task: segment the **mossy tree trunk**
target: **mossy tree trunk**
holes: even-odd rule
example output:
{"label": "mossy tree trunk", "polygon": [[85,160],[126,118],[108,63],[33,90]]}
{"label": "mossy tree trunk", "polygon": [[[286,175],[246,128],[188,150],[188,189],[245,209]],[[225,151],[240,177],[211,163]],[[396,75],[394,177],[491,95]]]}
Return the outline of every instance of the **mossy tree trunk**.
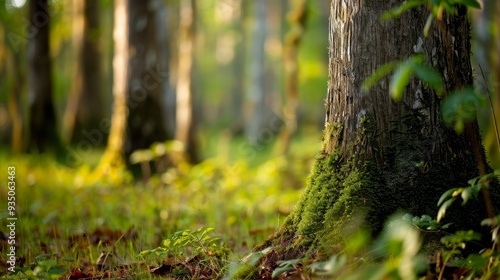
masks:
{"label": "mossy tree trunk", "polygon": [[[315,162],[305,192],[281,229],[255,249],[278,245],[282,248],[295,248],[283,254],[282,258],[292,258],[304,253],[301,249],[333,253],[359,225],[354,217],[363,217],[363,227],[375,234],[379,233],[387,217],[399,210],[416,215],[428,214],[435,217],[437,210],[437,202],[441,194],[449,188],[466,185],[468,180],[479,175],[478,165],[487,169],[476,123],[468,124],[463,134],[458,135],[444,125],[440,117],[440,98],[430,89],[416,79],[412,79],[401,102],[394,102],[388,93],[389,78],[384,79],[367,93],[361,91],[362,82],[386,62],[405,59],[415,53],[424,53],[430,63],[443,74],[446,92],[472,84],[470,57],[469,25],[465,8],[460,6],[454,16],[444,15],[441,21],[434,22],[427,38],[421,34],[429,12],[426,8],[409,11],[399,19],[382,22],[381,14],[403,1],[369,0],[356,0],[340,1],[334,0],[331,4],[329,30],[329,74],[323,147]],[[464,209],[458,205],[448,210],[445,222],[454,222],[455,227],[464,229],[479,228],[480,219],[487,216],[481,199],[476,203],[469,203]]]}

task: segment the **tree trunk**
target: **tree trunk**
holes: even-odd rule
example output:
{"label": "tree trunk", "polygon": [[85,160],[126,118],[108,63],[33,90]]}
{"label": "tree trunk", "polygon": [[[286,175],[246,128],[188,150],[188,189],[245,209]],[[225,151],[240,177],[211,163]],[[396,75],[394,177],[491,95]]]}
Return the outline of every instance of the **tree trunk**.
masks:
{"label": "tree trunk", "polygon": [[290,8],[290,11],[287,16],[290,25],[290,29],[286,35],[284,49],[285,81],[285,104],[283,110],[284,124],[277,143],[277,153],[281,155],[287,155],[288,153],[292,138],[296,131],[297,127],[297,110],[299,102],[299,93],[298,84],[299,74],[298,56],[299,46],[304,33],[305,25],[307,17],[307,2],[304,0],[294,0]]}
{"label": "tree trunk", "polygon": [[261,141],[261,134],[265,124],[266,115],[265,98],[265,81],[264,77],[265,71],[265,49],[264,47],[266,35],[266,0],[257,0],[252,3],[254,7],[254,17],[252,45],[252,54],[250,64],[250,76],[247,99],[247,107],[246,134],[250,145],[258,145]]}
{"label": "tree trunk", "polygon": [[[364,217],[363,227],[375,234],[379,233],[388,216],[399,210],[415,215],[427,214],[433,216],[437,214],[437,202],[442,193],[453,187],[468,185],[466,181],[479,175],[478,166],[483,166],[487,170],[476,122],[469,124],[464,134],[458,135],[451,129],[445,127],[440,117],[440,98],[420,81],[412,78],[401,103],[392,101],[388,93],[389,83],[388,78],[379,83],[369,93],[361,94],[361,83],[378,68],[388,61],[405,59],[416,52],[423,52],[431,63],[443,74],[446,92],[472,84],[470,57],[469,25],[465,7],[459,7],[455,16],[444,15],[442,21],[434,22],[427,38],[422,36],[422,30],[429,12],[425,9],[417,9],[406,13],[399,20],[381,21],[381,14],[397,5],[385,0],[332,1],[330,13],[329,38],[329,75],[323,147],[315,162],[305,192],[281,229],[256,249],[280,244],[284,247],[294,244],[293,248],[283,255],[283,259],[303,254],[302,249],[320,250],[324,253],[334,253],[357,228],[354,217]],[[448,210],[445,222],[453,222],[453,228],[482,230],[479,221],[487,216],[482,198],[463,207],[455,206]]]}
{"label": "tree trunk", "polygon": [[125,169],[124,149],[125,145],[127,106],[127,93],[128,81],[127,77],[128,71],[128,57],[130,52],[128,42],[128,29],[129,15],[128,0],[116,0],[114,3],[114,26],[113,33],[114,47],[113,70],[114,75],[113,88],[113,108],[108,140],[106,148],[104,153],[95,172],[99,175],[109,176],[117,173],[117,171]]}
{"label": "tree trunk", "polygon": [[241,1],[235,5],[239,5],[239,11],[238,15],[234,20],[234,28],[239,34],[235,36],[234,53],[234,58],[232,59],[231,66],[233,70],[233,78],[230,92],[231,92],[229,105],[230,113],[232,120],[230,126],[231,135],[240,135],[244,130],[244,116],[241,114],[243,106],[243,94],[245,90],[244,81],[245,71],[245,57],[247,40],[246,37],[246,30],[244,27],[244,23],[247,17],[247,3],[245,1]]}
{"label": "tree trunk", "polygon": [[[64,118],[64,127],[67,137],[66,142],[76,142],[88,138],[88,129],[98,128],[103,118],[103,105],[101,99],[101,69],[100,64],[101,52],[99,44],[99,1],[95,0],[83,0],[73,2],[74,16],[73,14],[74,43],[76,51],[76,68],[71,95],[69,98]],[[100,141],[96,145],[102,145],[105,143]]]}
{"label": "tree trunk", "polygon": [[49,29],[50,15],[47,0],[29,0],[29,11],[30,33],[28,45],[28,88],[29,110],[29,134],[30,132],[29,148],[31,152],[43,152],[50,148],[59,148],[59,142],[57,134],[56,116],[52,98],[51,60],[49,48]]}
{"label": "tree trunk", "polygon": [[127,158],[134,150],[148,148],[156,141],[162,141],[166,140],[166,130],[165,132],[161,95],[161,84],[168,82],[167,69],[163,69],[159,67],[158,59],[161,57],[160,52],[166,52],[165,47],[158,44],[156,36],[158,27],[166,33],[166,26],[157,26],[155,20],[155,14],[161,5],[165,4],[160,0],[149,0],[143,1],[133,0],[129,0],[129,6],[130,20],[128,24],[129,40],[129,58],[127,100],[128,111],[127,122],[127,134],[126,139],[125,154]]}
{"label": "tree trunk", "polygon": [[194,50],[193,42],[194,38],[195,3],[194,0],[181,0],[180,5],[179,36],[178,66],[177,70],[176,109],[176,134],[175,138],[186,145],[186,152],[187,160],[194,163],[198,161],[198,156],[196,151],[197,143],[196,145],[193,116],[193,101],[191,79],[191,74],[193,62]]}
{"label": "tree trunk", "polygon": [[12,121],[11,136],[11,143],[12,153],[15,154],[21,153],[24,149],[26,145],[26,142],[24,138],[25,130],[24,123],[25,121],[22,112],[21,96],[23,91],[23,86],[25,78],[20,67],[21,63],[21,57],[19,52],[12,52],[13,61],[12,66],[12,76],[13,82],[11,91],[9,94],[8,102],[9,116]]}

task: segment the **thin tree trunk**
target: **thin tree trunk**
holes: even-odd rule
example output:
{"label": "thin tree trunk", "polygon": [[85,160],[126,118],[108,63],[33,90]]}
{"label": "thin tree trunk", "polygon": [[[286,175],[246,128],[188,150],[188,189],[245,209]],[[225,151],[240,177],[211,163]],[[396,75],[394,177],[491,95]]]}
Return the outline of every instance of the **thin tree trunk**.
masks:
{"label": "thin tree trunk", "polygon": [[301,40],[305,31],[305,25],[307,17],[307,2],[304,0],[293,0],[290,10],[287,16],[290,25],[290,29],[286,36],[284,49],[285,79],[285,102],[283,110],[284,124],[277,143],[277,153],[283,155],[287,155],[288,153],[292,138],[296,131],[297,127],[297,110],[299,102],[299,93],[298,84],[299,76],[298,53]]}
{"label": "thin tree trunk", "polygon": [[265,51],[264,47],[266,36],[266,0],[256,0],[252,3],[254,7],[254,17],[252,45],[252,54],[250,64],[250,78],[247,97],[247,119],[246,132],[250,145],[256,145],[260,143],[261,134],[263,131],[266,115],[265,100],[265,81],[264,77],[265,71]]}
{"label": "thin tree trunk", "polygon": [[233,79],[231,87],[230,107],[231,111],[230,115],[233,120],[230,128],[232,136],[233,135],[241,134],[244,130],[244,126],[245,120],[241,113],[243,108],[243,94],[245,90],[244,83],[244,71],[246,47],[247,42],[245,33],[244,22],[246,18],[247,10],[245,1],[239,1],[239,17],[235,19],[235,28],[239,34],[235,37],[234,52],[234,57],[231,63],[233,70]]}
{"label": "thin tree trunk", "polygon": [[[155,25],[159,27],[156,30],[156,34],[155,34],[157,45],[160,50],[158,53],[158,69],[164,69],[161,71],[166,72],[168,68],[168,76],[160,85],[161,106],[164,111],[163,118],[164,128],[166,132],[166,139],[173,139],[175,134],[174,130],[175,128],[175,102],[171,99],[175,100],[173,87],[169,80],[172,73],[169,64],[171,60],[170,53],[171,48],[169,44],[170,40],[174,41],[173,35],[171,32],[169,21],[167,20],[170,16],[167,11],[171,8],[164,5],[159,5],[156,10],[155,17]],[[172,109],[168,106],[172,106]]]}
{"label": "thin tree trunk", "polygon": [[176,98],[176,139],[185,144],[187,149],[186,154],[189,162],[197,162],[196,148],[196,144],[194,132],[193,111],[193,101],[191,79],[194,51],[193,43],[194,37],[194,22],[195,18],[194,11],[194,0],[181,0],[180,4],[179,45]]}
{"label": "thin tree trunk", "polygon": [[8,103],[10,119],[12,120],[11,143],[12,153],[16,154],[22,152],[25,147],[25,142],[23,137],[25,133],[24,123],[24,119],[22,113],[22,109],[21,98],[23,81],[25,80],[20,68],[21,62],[21,58],[19,52],[14,52],[13,57],[12,69],[13,75],[13,86],[12,90],[9,95]]}
{"label": "thin tree trunk", "polygon": [[76,68],[71,95],[69,98],[64,118],[64,127],[67,137],[66,142],[77,142],[85,138],[85,133],[86,129],[98,127],[103,118],[103,105],[101,99],[101,70],[100,63],[101,53],[99,43],[99,30],[100,26],[99,15],[99,0],[82,0],[73,2],[74,13],[73,18],[73,32],[77,63]]}
{"label": "thin tree trunk", "polygon": [[49,30],[50,14],[47,0],[29,0],[29,14],[30,30],[33,34],[30,38],[28,44],[28,81],[29,119],[29,134],[30,132],[29,148],[31,152],[43,152],[50,148],[59,148],[59,142],[57,132],[57,128],[56,117],[52,94],[51,61],[49,46]]}
{"label": "thin tree trunk", "polygon": [[128,35],[128,24],[129,20],[128,5],[128,0],[116,0],[114,3],[114,28],[113,33],[114,47],[113,70],[114,75],[113,88],[113,109],[109,134],[108,141],[105,152],[100,161],[99,165],[96,170],[97,174],[101,174],[109,176],[115,174],[117,170],[121,170],[125,168],[124,150],[126,130],[127,100],[127,94],[128,80],[127,76],[128,72],[128,60],[129,54]]}

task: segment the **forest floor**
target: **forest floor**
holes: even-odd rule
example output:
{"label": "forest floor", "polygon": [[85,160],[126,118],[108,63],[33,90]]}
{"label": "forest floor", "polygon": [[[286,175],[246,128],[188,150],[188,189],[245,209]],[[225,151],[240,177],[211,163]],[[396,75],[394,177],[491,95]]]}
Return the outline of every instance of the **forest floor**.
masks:
{"label": "forest floor", "polygon": [[[225,273],[229,263],[238,261],[279,227],[298,199],[304,187],[315,154],[320,146],[319,138],[308,138],[295,141],[291,151],[299,151],[288,159],[272,156],[272,147],[250,147],[256,152],[251,161],[243,160],[250,150],[245,141],[237,141],[226,148],[214,143],[207,143],[217,156],[211,157],[194,166],[183,164],[162,174],[154,174],[145,182],[123,182],[118,185],[111,184],[104,178],[93,178],[92,167],[98,160],[101,151],[86,154],[79,168],[70,168],[61,160],[48,155],[5,157],[0,160],[0,170],[5,170],[5,175],[0,180],[2,186],[7,185],[8,167],[15,167],[15,215],[11,216],[7,209],[8,191],[0,192],[2,228],[0,232],[0,275],[2,279],[53,279],[152,278],[156,275],[187,279],[196,278],[219,278]],[[15,266],[9,266],[11,246],[8,242],[11,234],[15,234]],[[17,218],[13,231],[8,230],[9,217]],[[7,274],[10,267],[15,267],[16,273]]]}
{"label": "forest floor", "polygon": [[[0,170],[5,170],[5,176],[0,177],[0,186],[10,186],[9,181],[15,181],[15,191],[11,192],[6,188],[0,192],[0,217],[2,222],[0,232],[0,279],[248,279],[248,275],[261,279],[459,279],[467,274],[470,279],[499,279],[500,258],[494,249],[461,259],[459,250],[466,240],[474,240],[474,233],[464,232],[449,235],[448,240],[452,247],[435,255],[423,255],[419,250],[429,244],[422,244],[422,230],[414,223],[427,224],[433,219],[427,216],[406,218],[397,217],[390,221],[388,230],[375,240],[361,229],[350,236],[341,254],[330,256],[306,255],[300,259],[282,260],[278,248],[269,248],[256,252],[251,250],[281,226],[303,191],[316,153],[320,148],[319,137],[299,138],[292,145],[293,154],[288,158],[273,155],[272,145],[255,147],[242,140],[227,143],[218,139],[206,142],[208,154],[205,160],[196,165],[181,164],[160,174],[154,173],[145,180],[130,180],[131,176],[125,176],[121,183],[110,182],[108,177],[96,177],[92,172],[102,152],[98,150],[81,157],[83,164],[76,168],[68,167],[65,160],[48,155],[38,156],[9,156],[0,152]],[[15,204],[9,204],[11,197],[15,197]],[[451,265],[451,259],[459,261]]]}

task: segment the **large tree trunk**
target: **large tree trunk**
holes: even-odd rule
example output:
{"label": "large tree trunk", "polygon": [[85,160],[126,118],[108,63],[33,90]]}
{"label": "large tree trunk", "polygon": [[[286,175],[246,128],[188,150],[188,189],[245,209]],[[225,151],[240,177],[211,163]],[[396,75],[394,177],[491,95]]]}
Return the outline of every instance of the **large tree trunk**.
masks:
{"label": "large tree trunk", "polygon": [[127,130],[125,154],[128,157],[134,150],[148,148],[156,141],[164,141],[166,138],[161,97],[162,83],[168,83],[167,69],[163,69],[159,67],[158,59],[163,56],[159,54],[166,51],[165,47],[158,44],[156,36],[158,27],[166,33],[166,26],[156,26],[155,14],[161,5],[165,4],[160,0],[149,0],[145,1],[129,0],[129,6],[130,20],[128,24],[129,40],[129,48],[130,46],[128,75],[129,83],[127,97],[128,112],[127,121]]}
{"label": "large tree trunk", "polygon": [[[64,118],[64,129],[67,136],[67,142],[77,142],[87,138],[89,129],[99,128],[99,125],[103,118],[103,105],[101,99],[101,73],[100,61],[101,53],[99,41],[99,0],[82,0],[73,2],[74,15],[73,16],[74,42],[77,60],[74,80],[72,84],[72,92],[69,98]],[[98,145],[104,145],[104,141],[99,141]]]}
{"label": "large tree trunk", "polygon": [[[397,20],[381,22],[381,14],[403,1],[369,0],[335,1],[331,3],[329,34],[329,75],[323,148],[316,160],[305,192],[282,228],[257,249],[280,244],[284,248],[294,243],[293,249],[283,254],[284,258],[296,257],[304,248],[334,253],[356,227],[352,226],[353,216],[364,216],[364,227],[377,235],[388,216],[399,210],[416,215],[437,215],[437,202],[441,194],[449,188],[467,185],[467,181],[487,169],[476,123],[469,124],[464,134],[458,135],[451,129],[445,127],[440,117],[440,97],[416,79],[412,79],[401,102],[394,102],[388,94],[389,82],[385,79],[374,87],[369,93],[361,94],[361,83],[384,63],[394,60],[405,59],[416,52],[423,52],[431,63],[443,73],[446,92],[472,84],[470,57],[469,26],[466,8],[459,7],[455,16],[444,15],[442,21],[434,22],[428,37],[424,39],[422,32],[428,13],[427,9],[412,10]],[[476,202],[470,202],[463,208],[458,205],[450,208],[444,222],[454,222],[453,227],[464,229],[480,229],[479,221],[487,215],[481,198]],[[484,166],[483,170],[478,171],[478,166]]]}
{"label": "large tree trunk", "polygon": [[57,132],[56,117],[52,97],[51,61],[49,47],[49,29],[50,15],[47,0],[29,0],[29,6],[30,38],[28,44],[28,87],[29,109],[29,134],[30,132],[29,148],[31,152],[43,152],[49,148],[58,148],[59,142]]}

